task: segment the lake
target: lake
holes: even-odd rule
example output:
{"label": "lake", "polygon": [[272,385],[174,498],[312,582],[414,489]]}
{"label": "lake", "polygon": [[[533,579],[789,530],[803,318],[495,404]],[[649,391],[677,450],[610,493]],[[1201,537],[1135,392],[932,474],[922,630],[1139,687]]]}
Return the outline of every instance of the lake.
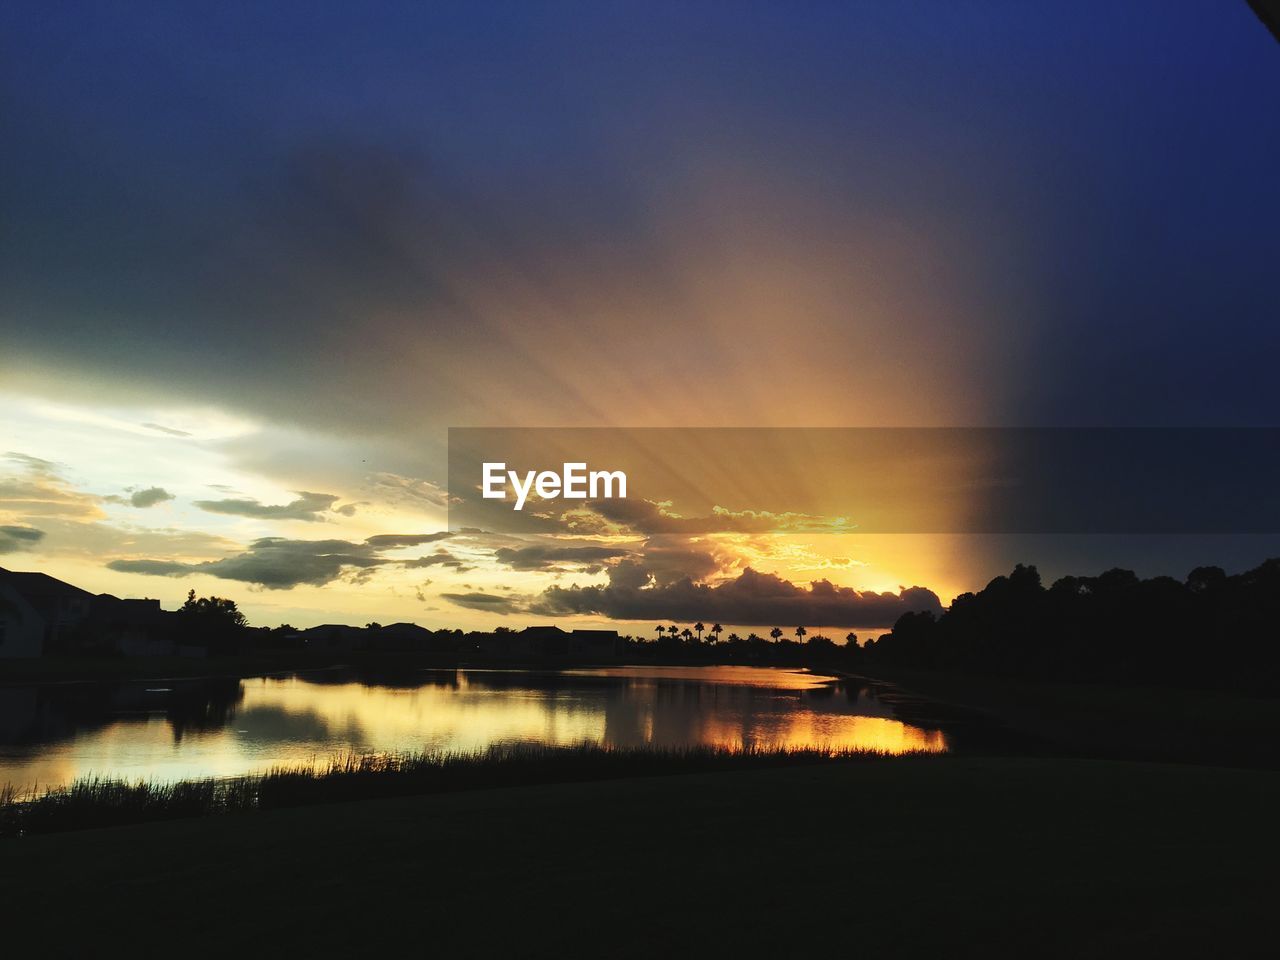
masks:
{"label": "lake", "polygon": [[617,667],[555,671],[471,670],[420,671],[410,676],[378,677],[333,670],[268,677],[0,687],[0,782],[20,790],[65,784],[83,776],[160,780],[234,776],[285,764],[307,763],[350,752],[473,751],[495,744],[601,745],[622,747],[677,746],[865,748],[892,753],[948,750],[945,732],[904,723],[863,684],[796,670],[724,666],[716,667]]}

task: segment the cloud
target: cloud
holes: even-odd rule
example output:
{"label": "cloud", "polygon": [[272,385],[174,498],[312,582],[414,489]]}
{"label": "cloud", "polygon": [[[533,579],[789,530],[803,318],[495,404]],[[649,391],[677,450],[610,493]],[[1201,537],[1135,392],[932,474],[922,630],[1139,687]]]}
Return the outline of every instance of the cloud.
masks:
{"label": "cloud", "polygon": [[761,573],[748,568],[738,578],[715,585],[701,584],[687,578],[667,585],[646,586],[640,582],[636,565],[623,563],[613,567],[609,584],[600,586],[549,587],[528,606],[529,612],[547,616],[592,615],[629,620],[701,620],[748,625],[800,625],[842,627],[883,627],[893,624],[904,612],[927,610],[940,614],[942,605],[934,592],[922,587],[902,588],[898,593],[863,591],[837,586],[823,579],[805,588],[771,574]]}
{"label": "cloud", "polygon": [[451,603],[461,607],[504,615],[521,612],[524,606],[519,598],[507,596],[498,596],[481,592],[472,592],[468,593],[441,593],[441,597]]}
{"label": "cloud", "polygon": [[159,487],[151,487],[146,489],[133,491],[128,502],[135,508],[147,508],[159,503],[175,499],[174,495]]}
{"label": "cloud", "polygon": [[339,540],[292,540],[280,538],[263,538],[253,542],[248,550],[238,555],[199,565],[200,571],[221,578],[257,584],[272,589],[286,589],[302,584],[320,586],[338,578],[347,570],[374,567],[386,562],[365,545]]}
{"label": "cloud", "polygon": [[0,554],[16,552],[30,547],[45,537],[45,532],[37,528],[13,525],[0,525]]}
{"label": "cloud", "polygon": [[[592,500],[585,505],[588,510],[619,527],[648,535],[662,534],[703,535],[718,533],[759,534],[764,533],[837,532],[850,529],[846,518],[830,518],[792,512],[779,513],[752,510],[732,511],[716,505],[708,516],[686,517],[672,511],[669,503],[638,499]],[[566,514],[566,522],[583,524],[583,514]]]}
{"label": "cloud", "polygon": [[448,538],[453,535],[447,531],[425,534],[382,534],[369,537],[365,542],[370,545],[382,549],[388,549],[396,547],[407,547],[423,545]]}
{"label": "cloud", "polygon": [[194,563],[161,560],[121,559],[108,563],[109,568],[117,571],[162,576],[205,575],[259,585],[271,589],[288,589],[303,584],[321,586],[351,572],[390,563],[367,545],[341,540],[297,540],[269,537],[256,540],[244,552],[216,560]]}
{"label": "cloud", "polygon": [[282,505],[270,505],[251,498],[195,501],[195,506],[208,512],[265,519],[288,519],[322,523],[325,519],[324,513],[331,510],[350,517],[352,511],[350,507],[334,508],[334,504],[341,498],[336,495],[297,491],[298,499]]}
{"label": "cloud", "polygon": [[[203,575],[249,583],[271,589],[288,589],[301,585],[321,586],[338,579],[360,581],[369,577],[376,568],[395,565],[404,568],[447,567],[459,572],[471,569],[462,561],[442,549],[433,555],[407,560],[384,556],[383,551],[401,544],[385,541],[398,535],[382,535],[361,543],[337,539],[303,540],[269,537],[254,540],[246,550],[214,560],[191,562],[164,559],[120,558],[107,563],[108,568],[121,572],[172,577]],[[405,535],[416,539],[419,535]]]}
{"label": "cloud", "polygon": [[628,556],[631,551],[625,548],[589,545],[562,546],[544,545],[533,545],[519,548],[502,547],[494,551],[494,557],[498,562],[515,570],[528,571],[578,569],[589,567],[598,568],[602,562]]}
{"label": "cloud", "polygon": [[635,559],[624,559],[612,566],[609,571],[610,583],[616,587],[628,589],[638,589],[648,586],[652,581],[652,574],[642,561]]}
{"label": "cloud", "polygon": [[436,566],[442,566],[452,568],[459,572],[465,572],[473,569],[462,560],[442,549],[438,549],[434,554],[421,556],[417,558],[398,561],[399,565],[406,569],[418,569]]}
{"label": "cloud", "polygon": [[200,565],[186,563],[178,561],[168,561],[144,559],[138,559],[132,560],[122,559],[108,562],[106,566],[110,569],[119,572],[159,576],[181,576],[192,572]]}
{"label": "cloud", "polygon": [[4,458],[19,464],[32,474],[50,478],[59,478],[59,473],[57,465],[51,461],[15,451],[7,451]]}
{"label": "cloud", "polygon": [[63,478],[57,465],[49,461],[16,452],[5,453],[5,459],[17,465],[17,471],[0,478],[0,512],[18,515],[24,518],[66,518],[83,521],[99,520],[105,516],[100,505],[102,498],[76,489]]}
{"label": "cloud", "polygon": [[668,537],[664,538],[652,538],[645,543],[641,560],[644,569],[660,587],[687,578],[700,583],[719,571],[724,566],[715,554],[704,548],[692,546],[682,537]]}
{"label": "cloud", "polygon": [[733,559],[710,551],[706,546],[684,536],[653,536],[638,546],[557,540],[546,542],[533,542],[510,539],[519,545],[495,547],[492,555],[497,562],[514,570],[561,573],[573,571],[594,574],[606,569],[613,571],[628,570],[640,585],[654,582],[663,585],[688,577],[698,582],[735,566]]}
{"label": "cloud", "polygon": [[420,508],[425,506],[438,508],[448,506],[448,493],[438,485],[429,481],[387,472],[373,474],[370,480],[375,494],[388,503]]}
{"label": "cloud", "polygon": [[164,426],[156,423],[147,422],[140,425],[145,428],[149,429],[173,436],[187,438],[193,435],[189,432]]}

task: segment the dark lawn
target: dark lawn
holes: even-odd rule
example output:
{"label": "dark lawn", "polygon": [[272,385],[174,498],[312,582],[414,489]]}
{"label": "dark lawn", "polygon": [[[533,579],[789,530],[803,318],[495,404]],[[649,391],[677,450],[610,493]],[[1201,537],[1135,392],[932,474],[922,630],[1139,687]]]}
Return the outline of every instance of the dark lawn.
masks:
{"label": "dark lawn", "polygon": [[282,948],[291,956],[368,954],[388,949],[424,956],[1017,956],[1275,956],[1280,773],[1091,761],[943,757],[515,788],[275,811],[1,841],[3,939],[60,955],[258,955]]}

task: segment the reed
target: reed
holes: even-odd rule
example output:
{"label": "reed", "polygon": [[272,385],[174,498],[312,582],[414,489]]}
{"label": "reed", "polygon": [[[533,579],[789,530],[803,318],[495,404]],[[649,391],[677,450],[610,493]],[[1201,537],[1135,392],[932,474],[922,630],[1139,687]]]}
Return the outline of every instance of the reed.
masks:
{"label": "reed", "polygon": [[570,747],[514,744],[492,746],[476,752],[432,752],[397,754],[342,754],[319,762],[274,767],[264,772],[229,778],[167,782],[111,780],[98,777],[82,778],[68,785],[21,793],[10,787],[0,788],[0,838],[174,819],[390,797],[538,784],[747,769],[786,765],[879,760],[892,756],[878,751],[807,748],[618,748],[587,744]]}

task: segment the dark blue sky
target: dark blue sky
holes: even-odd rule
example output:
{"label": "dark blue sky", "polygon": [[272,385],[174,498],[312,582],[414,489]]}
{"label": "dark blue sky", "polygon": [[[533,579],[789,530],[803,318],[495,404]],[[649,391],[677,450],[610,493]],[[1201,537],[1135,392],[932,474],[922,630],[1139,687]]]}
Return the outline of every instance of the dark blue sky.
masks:
{"label": "dark blue sky", "polygon": [[[1272,380],[1280,252],[1280,49],[1243,3],[345,4],[7,4],[3,16],[4,212],[2,321],[19,352],[38,365],[110,363],[158,381],[191,379],[181,353],[217,343],[227,330],[255,338],[254,372],[309,337],[331,342],[333,302],[409,305],[426,318],[444,303],[455,264],[406,256],[406,228],[438,250],[482,249],[481,258],[564,288],[563,268],[542,263],[546,251],[605,250],[651,292],[656,314],[675,296],[659,279],[675,246],[684,262],[701,255],[696,225],[678,224],[679,245],[652,223],[654,209],[680,209],[695,186],[726,168],[750,180],[746,196],[804,196],[838,222],[904,220],[938,245],[930,255],[968,273],[975,300],[959,318],[933,318],[907,339],[949,325],[964,369],[1011,385],[984,408],[989,422],[1276,423],[1280,408]],[[342,274],[305,309],[264,261],[274,255],[305,276]],[[116,337],[85,358],[81,338],[107,321]],[[769,219],[778,236],[807,228]],[[411,208],[412,226],[391,221]],[[976,328],[969,357],[964,325]],[[447,336],[427,318],[429,336]]]}

